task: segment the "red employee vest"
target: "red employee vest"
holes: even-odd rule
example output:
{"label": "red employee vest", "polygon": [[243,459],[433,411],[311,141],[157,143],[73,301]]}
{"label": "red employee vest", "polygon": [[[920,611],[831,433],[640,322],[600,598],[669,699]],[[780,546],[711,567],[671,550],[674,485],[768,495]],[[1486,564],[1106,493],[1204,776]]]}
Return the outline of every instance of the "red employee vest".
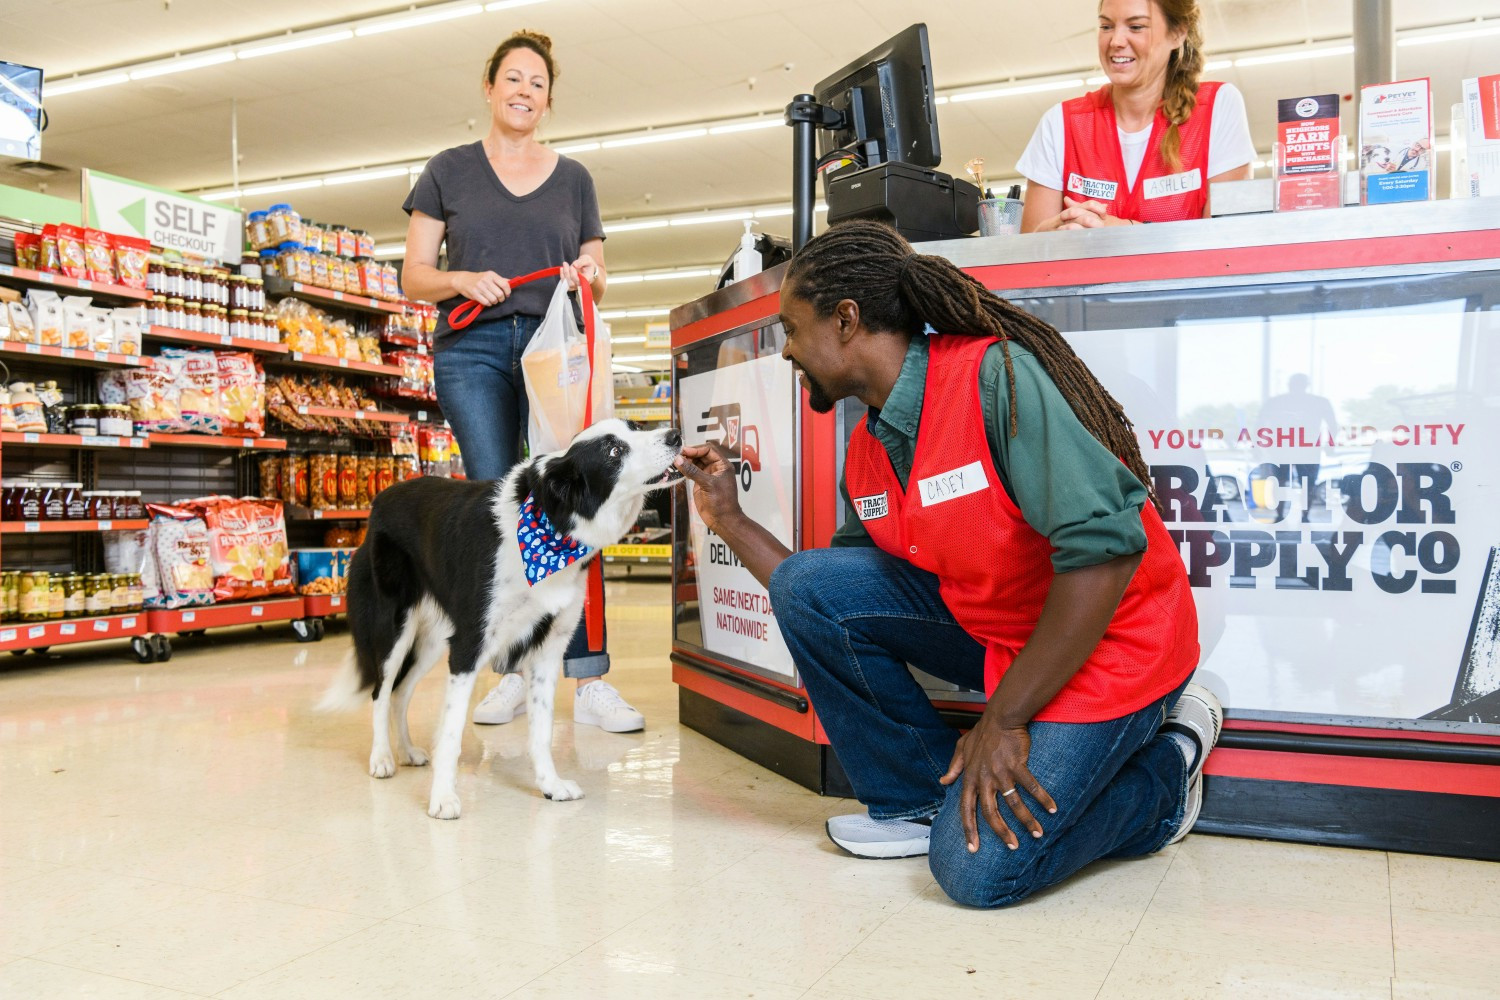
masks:
{"label": "red employee vest", "polygon": [[[907,487],[903,489],[884,448],[861,419],[849,443],[845,471],[848,494],[871,539],[883,550],[939,577],[942,598],[960,625],[986,647],[985,690],[989,697],[1035,629],[1053,578],[1050,542],[1027,523],[997,476],[986,435],[977,383],[981,358],[996,338],[932,335],[919,435]],[[1132,713],[1175,689],[1196,668],[1199,655],[1196,613],[1183,563],[1153,504],[1146,503],[1141,514],[1149,546],[1098,647],[1058,694],[1034,717],[1039,721],[1082,723],[1110,720]]]}
{"label": "red employee vest", "polygon": [[1062,104],[1064,131],[1064,194],[1075,199],[1092,199],[1106,204],[1112,216],[1151,223],[1201,218],[1208,201],[1208,165],[1213,105],[1220,82],[1206,82],[1199,85],[1196,105],[1187,122],[1180,126],[1179,171],[1171,172],[1161,155],[1161,142],[1170,124],[1159,107],[1155,114],[1147,150],[1133,188],[1129,187],[1118,135],[1115,111],[1108,86]]}

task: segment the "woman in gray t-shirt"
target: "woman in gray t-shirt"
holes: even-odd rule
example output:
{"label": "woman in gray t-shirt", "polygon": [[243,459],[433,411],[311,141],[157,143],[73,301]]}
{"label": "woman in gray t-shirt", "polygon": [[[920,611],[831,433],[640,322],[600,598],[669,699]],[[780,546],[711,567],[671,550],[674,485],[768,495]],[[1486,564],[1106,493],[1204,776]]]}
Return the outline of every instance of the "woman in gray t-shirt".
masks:
{"label": "woman in gray t-shirt", "polygon": [[[431,159],[403,206],[410,216],[402,284],[408,297],[440,303],[441,311],[434,360],[437,399],[456,436],[470,479],[500,479],[519,461],[529,408],[519,359],[551,300],[556,279],[531,282],[512,291],[507,278],[561,265],[562,279],[575,289],[580,278],[589,282],[597,301],[604,294],[603,229],[592,179],[582,165],[539,144],[535,132],[550,103],[556,69],[548,37],[523,30],[502,43],[485,66],[484,91],[491,110],[490,130],[482,141],[445,150]],[[590,653],[582,624],[567,651],[565,674],[578,680],[574,719],[613,732],[636,731],[645,721],[601,676],[609,669],[608,652]],[[525,690],[519,675],[507,675],[474,710],[475,723],[505,724],[525,709]],[[485,307],[472,325],[456,332],[448,326],[446,315],[467,298]],[[449,270],[437,268],[439,251],[446,240]]]}

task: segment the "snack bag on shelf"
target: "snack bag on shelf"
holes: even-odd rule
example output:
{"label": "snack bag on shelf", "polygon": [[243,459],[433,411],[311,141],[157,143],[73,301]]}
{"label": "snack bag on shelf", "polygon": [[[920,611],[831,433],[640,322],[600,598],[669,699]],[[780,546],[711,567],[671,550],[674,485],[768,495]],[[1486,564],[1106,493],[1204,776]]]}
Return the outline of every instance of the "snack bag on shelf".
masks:
{"label": "snack bag on shelf", "polygon": [[377,491],[377,458],[372,455],[359,455],[357,459],[357,471],[356,494],[353,506],[358,509],[368,509],[371,505],[373,498]]}
{"label": "snack bag on shelf", "polygon": [[223,403],[221,399],[217,359],[212,351],[192,351],[175,348],[164,348],[160,357],[178,359],[182,361],[179,377],[181,418],[188,431],[212,435],[223,433]]}
{"label": "snack bag on shelf", "polygon": [[77,349],[86,349],[89,342],[89,313],[91,298],[87,296],[69,296],[61,299],[62,325],[62,346]]}
{"label": "snack bag on shelf", "polygon": [[451,476],[451,453],[453,440],[451,430],[441,426],[425,424],[419,427],[417,438],[422,471],[424,475],[446,477]]}
{"label": "snack bag on shelf", "polygon": [[47,346],[62,346],[64,325],[63,310],[61,298],[56,292],[40,289],[32,289],[27,292],[26,299],[36,334],[34,342]]}
{"label": "snack bag on shelf", "polygon": [[149,529],[109,532],[104,534],[105,558],[105,570],[112,574],[141,574],[145,597],[148,602],[161,599],[156,557],[152,533]]}
{"label": "snack bag on shelf", "polygon": [[37,394],[32,383],[18,381],[10,384],[10,411],[17,431],[31,433],[45,433],[47,429],[46,416],[42,401]]}
{"label": "snack bag on shelf", "polygon": [[144,331],[148,325],[144,306],[117,308],[113,310],[114,332],[114,351],[119,354],[136,357],[141,356],[142,339]]}
{"label": "snack bag on shelf", "polygon": [[294,593],[294,578],[290,561],[290,549],[282,502],[278,500],[263,499],[255,501],[257,509],[257,525],[260,535],[260,547],[263,557],[263,571],[267,593],[271,595]]}
{"label": "snack bag on shelf", "polygon": [[288,500],[283,488],[282,472],[286,466],[286,455],[262,455],[257,462],[259,477],[259,495],[264,498]]}
{"label": "snack bag on shelf", "polygon": [[9,341],[19,343],[39,343],[35,322],[31,314],[25,306],[19,302],[12,301],[5,304],[6,310],[9,320]]}
{"label": "snack bag on shelf", "polygon": [[348,509],[356,507],[358,497],[359,461],[356,455],[346,453],[338,455],[338,506]]}
{"label": "snack bag on shelf", "polygon": [[214,599],[214,583],[211,565],[211,544],[207,526],[204,521],[182,506],[147,504],[150,521],[151,546],[156,558],[158,590],[154,598],[147,587],[147,607],[171,609],[212,604]]}
{"label": "snack bag on shelf", "polygon": [[295,559],[295,572],[299,593],[309,596],[320,595],[337,595],[347,593],[347,576],[340,572],[340,562],[336,549],[332,547],[299,549],[292,553]]}
{"label": "snack bag on shelf", "polygon": [[43,272],[58,273],[59,269],[59,257],[57,231],[59,227],[55,224],[46,224],[42,231],[36,269]]}
{"label": "snack bag on shelf", "polygon": [[360,336],[357,341],[360,356],[357,360],[372,364],[380,364],[382,360],[378,338],[371,336]]}
{"label": "snack bag on shelf", "polygon": [[123,404],[128,403],[126,372],[122,369],[98,373],[96,381],[100,403],[108,404]]}
{"label": "snack bag on shelf", "polygon": [[80,227],[68,224],[59,224],[56,229],[56,240],[58,260],[57,270],[63,275],[80,280],[89,279],[84,241],[84,230]]}
{"label": "snack bag on shelf", "polygon": [[0,342],[7,342],[12,340],[12,331],[9,306],[11,302],[0,300]]}
{"label": "snack bag on shelf", "polygon": [[[88,350],[109,353],[116,349],[116,329],[115,310],[102,307],[91,307],[89,311],[88,324],[88,342],[85,346]],[[130,315],[137,311],[127,309],[122,311]]]}
{"label": "snack bag on shelf", "polygon": [[325,510],[335,508],[339,505],[339,462],[337,454],[311,454],[309,458],[309,506],[315,510]]}
{"label": "snack bag on shelf", "polygon": [[[273,571],[285,553],[268,552],[266,547],[279,520],[280,504],[274,501],[237,500],[227,496],[210,496],[185,502],[180,506],[202,518],[208,532],[213,594],[217,601],[252,599],[266,596],[269,592],[268,563]],[[283,525],[281,546],[285,549],[285,538]]]}
{"label": "snack bag on shelf", "polygon": [[376,484],[371,496],[377,496],[386,489],[393,485],[394,479],[395,461],[392,455],[381,455],[376,458]]}
{"label": "snack bag on shelf", "polygon": [[37,270],[39,260],[41,239],[39,234],[24,232],[17,232],[14,238],[14,247],[17,266],[24,269]]}
{"label": "snack bag on shelf", "polygon": [[242,437],[263,437],[265,432],[265,416],[267,401],[264,373],[256,357],[252,353],[218,352],[216,358],[221,397],[223,434]]}
{"label": "snack bag on shelf", "polygon": [[283,474],[283,500],[304,507],[309,505],[310,476],[308,455],[304,454],[291,454],[286,457]]}
{"label": "snack bag on shelf", "polygon": [[169,433],[183,433],[187,428],[182,416],[180,380],[184,363],[181,358],[162,356],[151,367],[131,368],[124,373],[127,399],[137,434],[154,432]]}
{"label": "snack bag on shelf", "polygon": [[84,228],[83,244],[87,277],[90,281],[109,284],[116,283],[113,249],[110,234],[91,228]]}
{"label": "snack bag on shelf", "polygon": [[111,235],[110,239],[118,282],[123,285],[138,289],[146,289],[150,254],[150,243],[148,239],[119,235]]}

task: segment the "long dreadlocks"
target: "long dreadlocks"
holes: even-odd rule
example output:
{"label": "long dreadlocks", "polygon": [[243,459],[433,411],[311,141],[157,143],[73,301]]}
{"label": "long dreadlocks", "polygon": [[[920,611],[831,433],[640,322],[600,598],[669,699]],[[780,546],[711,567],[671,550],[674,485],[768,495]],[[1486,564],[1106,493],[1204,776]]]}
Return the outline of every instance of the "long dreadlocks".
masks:
{"label": "long dreadlocks", "polygon": [[942,333],[1000,337],[1009,391],[1009,434],[1014,438],[1019,430],[1014,371],[1008,341],[1017,342],[1032,352],[1085,428],[1124,463],[1148,491],[1153,503],[1160,507],[1130,422],[1122,407],[1098,381],[1056,329],[995,294],[944,258],[914,253],[905,239],[883,223],[855,221],[837,225],[807,243],[792,260],[784,281],[784,291],[811,303],[821,316],[830,316],[840,301],[848,299],[858,303],[862,322],[873,330],[921,335],[926,323]]}

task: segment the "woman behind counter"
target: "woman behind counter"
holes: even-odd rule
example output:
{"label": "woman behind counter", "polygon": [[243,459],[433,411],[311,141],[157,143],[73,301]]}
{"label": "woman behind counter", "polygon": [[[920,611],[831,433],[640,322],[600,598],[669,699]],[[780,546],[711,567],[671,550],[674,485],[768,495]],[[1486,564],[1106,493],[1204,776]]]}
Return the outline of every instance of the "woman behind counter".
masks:
{"label": "woman behind counter", "polygon": [[[576,288],[581,279],[589,282],[596,300],[604,295],[603,230],[593,181],[584,166],[538,143],[536,130],[551,106],[551,90],[557,73],[548,37],[521,30],[501,44],[484,67],[484,92],[491,114],[490,130],[483,140],[443,151],[432,158],[403,206],[410,216],[402,284],[408,297],[440,303],[444,310],[435,341],[435,387],[439,403],[456,436],[470,479],[501,479],[519,459],[528,417],[528,404],[520,362],[522,351],[537,329],[555,290],[554,280],[534,281],[512,290],[507,278],[561,264],[561,280]],[[578,681],[573,720],[619,733],[643,729],[644,719],[601,676],[609,670],[608,652],[590,653],[582,623],[566,653],[564,673]],[[506,674],[473,711],[474,723],[506,724],[525,710],[525,685],[518,674]],[[448,325],[447,314],[467,298],[485,307],[471,327],[457,332]],[[439,251],[446,240],[449,270],[438,270]]]}
{"label": "woman behind counter", "polygon": [[1242,95],[1231,84],[1198,81],[1204,62],[1197,0],[1103,0],[1099,7],[1098,58],[1109,83],[1092,93],[1055,105],[1043,117],[1016,168],[1028,179],[1021,231],[1033,232],[1206,218],[1211,182],[1249,179],[1254,155]]}

